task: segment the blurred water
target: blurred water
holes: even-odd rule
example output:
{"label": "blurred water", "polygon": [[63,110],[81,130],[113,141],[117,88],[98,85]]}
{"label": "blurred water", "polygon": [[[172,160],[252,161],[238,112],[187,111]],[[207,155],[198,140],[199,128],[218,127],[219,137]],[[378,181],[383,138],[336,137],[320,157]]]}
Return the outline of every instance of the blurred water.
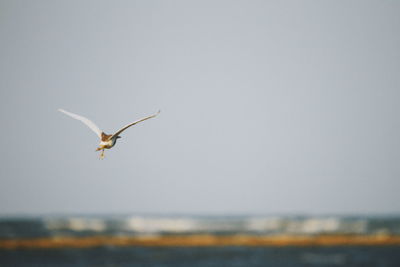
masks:
{"label": "blurred water", "polygon": [[[104,246],[88,248],[16,249],[0,249],[0,266],[147,266],[151,267],[216,266],[236,266],[240,267],[257,266],[289,267],[308,266],[353,266],[400,267],[400,246],[356,246],[308,247],[242,247],[238,246],[218,247],[120,247]],[[400,217],[385,217],[293,216],[148,216],[52,216],[51,217],[21,218],[0,218],[0,239],[7,239],[73,236],[130,236],[154,234],[160,235],[204,233],[217,235],[244,234],[264,235],[287,234],[313,235],[322,234],[347,234],[368,235],[372,234],[395,235],[400,234]]]}
{"label": "blurred water", "polygon": [[156,267],[217,266],[235,266],[239,267],[254,266],[290,267],[313,266],[356,266],[396,267],[400,266],[400,247],[306,247],[282,247],[278,248],[264,247],[203,247],[199,248],[193,247],[184,248],[164,247],[160,248],[154,247],[149,248],[131,247],[100,247],[102,248],[78,249],[55,249],[25,250],[0,250],[0,266],[7,266],[83,266],[141,266]]}

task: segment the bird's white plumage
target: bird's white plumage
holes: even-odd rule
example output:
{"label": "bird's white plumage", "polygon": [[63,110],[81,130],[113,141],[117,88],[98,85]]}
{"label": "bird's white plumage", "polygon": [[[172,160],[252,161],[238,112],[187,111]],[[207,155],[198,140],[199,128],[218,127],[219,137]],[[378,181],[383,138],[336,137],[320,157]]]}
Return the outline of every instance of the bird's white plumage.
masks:
{"label": "bird's white plumage", "polygon": [[101,140],[101,135],[102,131],[100,130],[98,126],[88,119],[79,115],[66,111],[62,109],[59,109],[57,110],[73,118],[82,122],[89,127],[92,131],[96,133],[96,134]]}

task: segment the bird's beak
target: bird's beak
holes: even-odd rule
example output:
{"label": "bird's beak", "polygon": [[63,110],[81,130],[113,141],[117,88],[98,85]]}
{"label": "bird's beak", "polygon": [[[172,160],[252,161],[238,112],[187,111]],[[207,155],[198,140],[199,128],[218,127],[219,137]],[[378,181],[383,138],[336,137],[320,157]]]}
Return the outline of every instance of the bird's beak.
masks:
{"label": "bird's beak", "polygon": [[98,151],[102,149],[99,147],[95,150]]}

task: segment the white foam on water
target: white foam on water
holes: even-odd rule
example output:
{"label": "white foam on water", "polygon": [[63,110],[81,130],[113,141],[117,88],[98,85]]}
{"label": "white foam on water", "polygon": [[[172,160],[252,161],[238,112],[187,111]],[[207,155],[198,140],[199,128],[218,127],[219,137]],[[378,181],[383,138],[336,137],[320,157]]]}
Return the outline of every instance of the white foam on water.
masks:
{"label": "white foam on water", "polygon": [[164,232],[181,233],[188,232],[196,230],[197,226],[196,222],[192,219],[184,218],[155,218],[135,217],[131,217],[125,221],[125,229],[128,230],[137,232],[142,233],[155,233]]}
{"label": "white foam on water", "polygon": [[256,218],[250,218],[246,220],[246,228],[248,231],[265,232],[263,231],[272,232],[280,231],[284,226],[284,221],[283,219],[278,217],[262,218],[254,217]]}
{"label": "white foam on water", "polygon": [[300,230],[301,233],[310,234],[320,233],[327,232],[327,233],[336,231],[339,229],[340,223],[339,219],[333,218],[319,219],[314,218],[303,221]]}
{"label": "white foam on water", "polygon": [[286,230],[288,233],[305,234],[333,233],[355,233],[359,234],[366,233],[367,229],[367,221],[363,220],[349,220],[338,218],[333,217],[329,218],[320,218],[316,217],[314,218],[310,218],[299,220],[288,220]]}
{"label": "white foam on water", "polygon": [[69,218],[67,219],[50,219],[45,221],[45,225],[47,229],[52,230],[60,230],[83,231],[90,231],[101,232],[106,230],[107,229],[107,225],[106,224],[103,220],[99,219],[87,218]]}
{"label": "white foam on water", "polygon": [[134,232],[144,234],[173,233],[243,233],[254,232],[268,234],[276,233],[289,234],[306,234],[333,233],[351,233],[363,234],[368,231],[368,220],[364,219],[349,219],[337,217],[307,217],[303,218],[281,217],[241,217],[237,218],[221,217],[162,217],[133,216],[133,217],[114,219],[103,219],[90,217],[52,218],[44,220],[44,224],[47,229],[51,231],[73,231],[80,232],[85,231],[102,232],[106,231],[117,232]]}

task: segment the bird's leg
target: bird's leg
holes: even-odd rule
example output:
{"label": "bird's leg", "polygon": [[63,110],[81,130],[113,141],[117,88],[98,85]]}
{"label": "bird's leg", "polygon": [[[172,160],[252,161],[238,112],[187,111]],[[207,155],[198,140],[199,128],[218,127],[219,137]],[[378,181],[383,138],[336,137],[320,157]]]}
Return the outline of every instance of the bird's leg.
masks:
{"label": "bird's leg", "polygon": [[100,155],[100,159],[104,159],[105,155],[104,157],[104,149],[102,149],[102,151]]}

